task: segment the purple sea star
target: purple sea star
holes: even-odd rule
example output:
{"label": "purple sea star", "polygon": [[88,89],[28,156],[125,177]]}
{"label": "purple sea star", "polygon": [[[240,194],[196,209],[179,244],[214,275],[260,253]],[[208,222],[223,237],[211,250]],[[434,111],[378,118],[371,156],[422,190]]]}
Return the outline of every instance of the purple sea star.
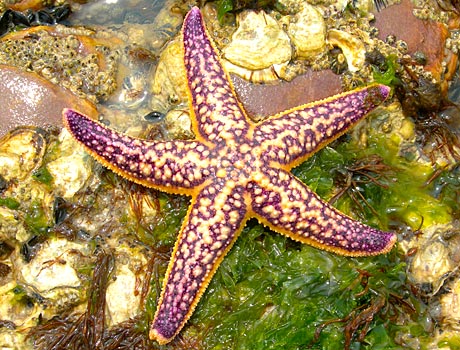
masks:
{"label": "purple sea star", "polygon": [[184,59],[193,129],[197,139],[186,141],[151,141],[133,138],[114,131],[68,108],[63,112],[65,125],[74,137],[100,162],[122,176],[137,183],[167,192],[191,195],[192,201],[176,242],[166,274],[156,313],[151,326],[150,337],[162,344],[170,342],[178,333],[190,317],[220,263],[235,242],[247,220],[253,216],[274,231],[321,249],[349,256],[370,256],[390,251],[397,238],[393,233],[380,231],[353,220],[323,201],[288,171],[302,162],[318,150],[344,133],[388,97],[390,88],[376,84],[282,112],[256,124],[250,121],[236,96],[229,76],[223,69],[215,49],[206,31],[200,10],[195,7],[186,16],[183,27]]}

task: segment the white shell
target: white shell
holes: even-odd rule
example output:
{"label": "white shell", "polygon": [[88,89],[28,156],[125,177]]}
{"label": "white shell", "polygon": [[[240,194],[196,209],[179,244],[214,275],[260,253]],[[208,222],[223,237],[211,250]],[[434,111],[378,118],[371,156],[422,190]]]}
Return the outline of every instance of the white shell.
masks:
{"label": "white shell", "polygon": [[175,40],[171,41],[161,53],[158,65],[154,73],[153,82],[150,91],[153,95],[150,103],[150,107],[155,110],[158,110],[158,105],[169,106],[171,101],[175,101],[175,104],[179,104],[187,101],[187,85],[183,60],[182,42],[177,38]]}
{"label": "white shell", "polygon": [[171,109],[165,116],[164,122],[169,134],[169,137],[174,138],[181,138],[179,139],[188,138],[193,138],[192,127],[190,117],[188,111],[180,108],[176,109]]}
{"label": "white shell", "polygon": [[88,164],[88,158],[82,147],[78,145],[75,140],[71,137],[67,129],[63,129],[60,135],[60,149],[63,154],[64,155],[47,164],[47,169],[53,178],[53,184],[55,188],[56,194],[66,199],[71,199],[85,184],[91,174],[91,170]]}
{"label": "white shell", "polygon": [[115,278],[109,284],[106,291],[107,313],[107,317],[110,325],[114,325],[135,317],[139,311],[141,295],[139,292],[139,283],[138,278],[133,270],[133,266],[139,267],[146,264],[146,261],[136,248],[131,248],[123,244],[124,245],[118,247],[116,259],[116,269],[114,273]]}
{"label": "white shell", "polygon": [[326,24],[320,12],[311,5],[307,3],[303,3],[301,10],[289,18],[288,29],[288,34],[294,46],[296,57],[299,58],[308,59],[313,57],[322,52],[326,44]]}
{"label": "white shell", "polygon": [[430,289],[427,294],[431,295],[435,295],[445,283],[447,279],[455,273],[458,269],[460,258],[458,251],[460,237],[458,234],[446,240],[443,236],[456,229],[450,224],[444,225],[434,225],[425,229],[423,233],[423,238],[418,238],[416,242],[417,244],[417,251],[409,265],[408,272],[408,277],[411,282],[420,285],[430,285]]}
{"label": "white shell", "polygon": [[363,42],[354,36],[346,32],[340,30],[332,29],[328,31],[327,40],[328,44],[334,46],[339,47],[342,51],[347,61],[348,69],[351,72],[355,72],[363,68],[365,63],[365,58],[366,50]]}
{"label": "white shell", "polygon": [[128,319],[133,318],[137,314],[139,306],[139,294],[135,294],[136,281],[136,277],[132,271],[125,265],[122,265],[118,268],[116,280],[107,287],[106,298],[109,318],[112,324],[117,324]]}
{"label": "white shell", "polygon": [[450,291],[448,293],[444,294],[440,297],[441,317],[444,324],[449,326],[456,331],[460,331],[460,280],[457,279],[450,284],[448,289],[446,289]]}
{"label": "white shell", "polygon": [[288,62],[291,58],[292,54],[291,43],[288,36],[274,19],[263,11],[256,12],[249,10],[240,13],[237,18],[238,24],[238,28],[232,37],[230,44],[223,49],[223,57],[235,65],[252,70],[259,70],[267,68],[273,65]]}
{"label": "white shell", "polygon": [[33,128],[22,127],[12,131],[0,139],[0,175],[4,177],[7,180],[15,179],[20,180],[24,178],[28,175],[41,163],[46,147],[46,141],[42,135]]}
{"label": "white shell", "polygon": [[[25,263],[20,269],[23,281],[28,285],[32,287],[43,295],[52,290],[65,287],[66,288],[78,287],[81,283],[74,268],[72,267],[73,263],[78,261],[78,255],[72,252],[82,250],[83,245],[71,242],[66,239],[54,239],[47,242],[42,247],[34,258],[30,263]],[[56,252],[60,252],[59,261],[66,261],[66,263],[56,262]]]}

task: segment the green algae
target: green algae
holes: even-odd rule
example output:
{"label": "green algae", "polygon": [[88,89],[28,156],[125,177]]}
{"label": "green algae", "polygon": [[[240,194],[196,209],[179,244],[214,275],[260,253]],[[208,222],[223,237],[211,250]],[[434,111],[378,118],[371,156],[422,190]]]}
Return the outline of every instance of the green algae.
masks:
{"label": "green algae", "polygon": [[[387,255],[360,259],[342,257],[294,242],[284,236],[264,230],[263,226],[251,221],[245,229],[235,246],[224,260],[209,286],[184,335],[188,336],[205,333],[205,349],[300,349],[310,345],[312,349],[334,349],[343,348],[344,339],[343,322],[330,323],[322,331],[319,338],[315,341],[315,331],[325,322],[336,319],[344,319],[351,313],[369,304],[378,296],[385,299],[386,309],[377,311],[369,331],[372,346],[356,343],[351,345],[352,349],[364,348],[369,349],[378,347],[390,349],[397,346],[393,341],[394,335],[385,326],[390,315],[385,310],[391,310],[400,314],[398,330],[411,321],[412,314],[402,312],[392,300],[392,294],[406,299],[410,293],[406,286],[405,273],[405,264],[399,260],[396,251]],[[363,270],[369,275],[366,288],[360,281]]]}
{"label": "green algae", "polygon": [[458,334],[453,334],[455,335],[450,335],[447,337],[442,337],[446,339],[443,339],[437,344],[439,348],[447,348],[451,350],[460,350],[460,335]]}
{"label": "green algae", "polygon": [[217,13],[218,19],[221,23],[223,19],[226,13],[231,12],[233,9],[233,1],[231,0],[219,0],[217,3]]}
{"label": "green algae", "polygon": [[400,79],[397,76],[397,72],[398,64],[396,55],[392,54],[387,57],[385,61],[385,66],[382,70],[377,67],[373,65],[372,67],[373,71],[373,77],[375,82],[389,86],[393,88],[396,85],[400,83]]}
{"label": "green algae", "polygon": [[[172,246],[176,240],[179,229],[187,211],[189,200],[186,196],[172,195],[160,192],[155,192],[155,196],[154,200],[156,213],[155,216],[149,219],[148,223],[144,222],[139,218],[133,229],[135,234],[141,241],[150,246],[156,248]],[[128,215],[123,219],[126,224],[133,226],[131,220],[131,216]]]}
{"label": "green algae", "polygon": [[53,177],[46,167],[47,166],[42,166],[36,170],[32,175],[32,178],[39,182],[40,182],[46,185],[51,186],[53,179]]}
{"label": "green algae", "polygon": [[384,163],[395,169],[393,181],[387,183],[388,187],[381,199],[377,212],[381,213],[383,217],[387,216],[389,221],[395,221],[395,224],[407,224],[414,230],[430,226],[437,223],[443,224],[451,221],[451,208],[444,202],[432,196],[431,191],[432,185],[428,184],[429,180],[432,175],[434,170],[431,164],[420,163],[416,161],[400,156],[399,143],[392,137],[387,137],[377,132],[371,132],[369,136],[368,148],[359,148],[353,143],[342,145],[348,151],[355,152],[359,156],[365,156],[371,154],[377,154],[382,157]]}
{"label": "green algae", "polygon": [[436,176],[432,183],[430,192],[431,196],[432,196],[451,209],[451,214],[454,218],[459,219],[460,217],[460,166],[458,165],[451,170],[444,170],[439,173],[439,176]]}
{"label": "green algae", "polygon": [[152,228],[152,233],[158,245],[169,245],[174,244],[179,229],[187,211],[189,201],[184,197],[165,194],[160,192],[158,195],[159,205],[159,211],[158,220],[154,228]]}
{"label": "green algae", "polygon": [[10,209],[14,210],[19,208],[20,207],[20,203],[14,198],[10,197],[5,197],[7,198],[0,198],[0,206],[4,206]]}
{"label": "green algae", "polygon": [[[429,180],[433,173],[433,167],[406,158],[399,155],[399,143],[395,139],[375,132],[369,135],[368,147],[364,148],[360,146],[354,141],[342,143],[335,149],[327,147],[316,154],[306,162],[294,169],[293,173],[309,186],[323,198],[330,199],[336,190],[336,181],[341,175],[349,173],[357,161],[377,155],[380,160],[380,170],[373,171],[369,174],[379,181],[371,181],[367,178],[359,180],[359,176],[353,180],[359,183],[355,191],[360,191],[361,195],[354,198],[365,198],[365,202],[356,203],[348,196],[341,196],[336,205],[340,210],[364,221],[368,224],[385,229],[401,225],[407,225],[415,230],[432,225],[436,223],[441,224],[451,221],[452,208],[458,208],[458,204],[454,204],[458,196],[458,191],[452,191],[452,187],[458,186],[458,177],[448,171],[433,184],[429,184]],[[435,186],[443,188],[438,190],[440,199],[433,195]]]}
{"label": "green algae", "polygon": [[30,205],[26,212],[24,219],[25,223],[31,232],[36,235],[45,235],[49,232],[49,228],[51,227],[49,220],[46,214],[46,210],[43,206],[42,202],[38,200],[33,200]]}
{"label": "green algae", "polygon": [[219,22],[223,23],[224,17],[227,13],[240,11],[248,9],[274,8],[278,10],[285,10],[284,6],[276,0],[219,0],[216,2],[217,8],[217,15]]}

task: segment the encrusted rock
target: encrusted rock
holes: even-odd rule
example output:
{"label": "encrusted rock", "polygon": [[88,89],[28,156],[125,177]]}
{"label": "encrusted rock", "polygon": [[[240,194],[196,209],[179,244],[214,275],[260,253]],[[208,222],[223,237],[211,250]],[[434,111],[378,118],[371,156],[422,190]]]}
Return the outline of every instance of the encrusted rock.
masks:
{"label": "encrusted rock", "polygon": [[32,70],[51,82],[67,88],[79,96],[97,102],[104,100],[116,89],[116,83],[117,51],[109,47],[116,46],[119,42],[114,39],[98,39],[94,37],[86,30],[79,30],[58,25],[57,27],[41,26],[28,28],[18,32],[11,33],[1,38],[0,43],[0,63],[18,67],[24,70]]}

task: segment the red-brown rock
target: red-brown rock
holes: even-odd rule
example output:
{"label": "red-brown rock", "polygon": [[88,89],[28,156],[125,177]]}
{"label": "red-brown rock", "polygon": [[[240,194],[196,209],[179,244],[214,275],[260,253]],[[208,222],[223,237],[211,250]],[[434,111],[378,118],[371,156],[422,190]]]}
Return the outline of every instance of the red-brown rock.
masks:
{"label": "red-brown rock", "polygon": [[408,0],[404,0],[399,4],[392,5],[375,14],[375,25],[379,30],[379,37],[382,41],[390,35],[394,35],[397,40],[404,40],[408,46],[408,53],[412,54],[417,51],[423,52],[427,58],[426,70],[431,72],[436,78],[440,79],[441,68],[441,64],[444,57],[444,52],[445,42],[449,34],[448,30],[446,25],[430,20],[421,20],[413,15],[414,5]]}
{"label": "red-brown rock", "polygon": [[305,74],[301,75],[289,82],[281,81],[277,84],[271,84],[267,85],[250,83],[236,76],[232,76],[235,89],[249,116],[257,120],[261,117],[273,115],[287,109],[291,108],[327,97],[342,92],[340,77],[329,70],[317,71],[310,70]]}
{"label": "red-brown rock", "polygon": [[34,73],[26,72],[14,67],[4,65],[0,65],[0,104],[2,108],[0,112],[0,137],[15,127],[25,125],[44,127],[51,126],[60,126],[62,118],[62,110],[65,108],[73,108],[94,118],[97,118],[97,111],[94,105],[85,100],[79,98],[69,91],[51,83],[38,75]]}

